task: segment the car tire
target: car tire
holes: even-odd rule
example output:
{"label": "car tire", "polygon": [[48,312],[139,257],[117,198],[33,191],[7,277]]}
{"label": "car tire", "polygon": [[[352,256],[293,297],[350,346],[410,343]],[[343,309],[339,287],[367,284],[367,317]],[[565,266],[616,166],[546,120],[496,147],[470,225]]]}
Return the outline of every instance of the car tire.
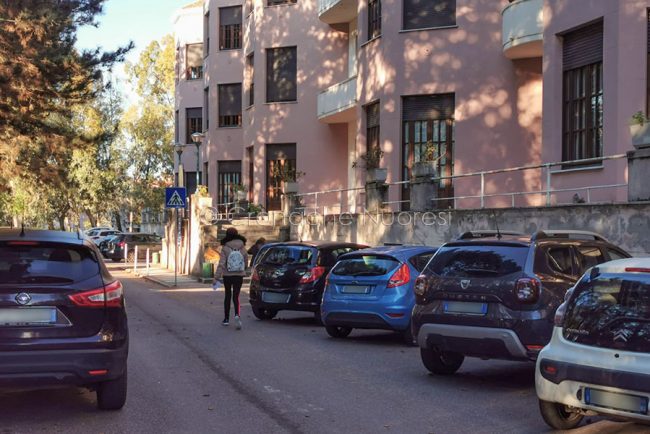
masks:
{"label": "car tire", "polygon": [[118,263],[122,261],[122,259],[119,259],[113,258],[112,261]]}
{"label": "car tire", "polygon": [[431,373],[439,375],[451,375],[458,371],[464,361],[464,357],[462,354],[453,352],[442,352],[436,351],[430,348],[421,348],[420,351],[423,364]]}
{"label": "car tire", "polygon": [[340,339],[348,337],[352,331],[352,328],[348,327],[334,326],[327,326],[325,327],[327,332],[331,337]]}
{"label": "car tire", "polygon": [[112,410],[110,411],[120,410],[125,405],[127,394],[127,372],[125,368],[124,374],[120,377],[116,379],[100,383],[97,387],[96,393],[97,397],[97,408],[101,410]]}
{"label": "car tire", "polygon": [[271,320],[277,315],[277,311],[269,309],[259,308],[257,308],[253,307],[252,310],[255,317],[260,320]]}
{"label": "car tire", "polygon": [[585,416],[577,412],[570,412],[565,405],[557,403],[541,400],[539,400],[540,411],[543,419],[549,426],[557,430],[569,430],[577,427],[582,421]]}

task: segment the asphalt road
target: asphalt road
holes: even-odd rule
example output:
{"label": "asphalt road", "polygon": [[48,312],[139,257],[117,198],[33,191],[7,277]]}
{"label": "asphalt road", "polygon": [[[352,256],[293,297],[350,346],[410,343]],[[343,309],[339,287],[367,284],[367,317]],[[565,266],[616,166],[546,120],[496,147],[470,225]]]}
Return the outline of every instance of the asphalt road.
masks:
{"label": "asphalt road", "polygon": [[[533,380],[533,365],[468,359],[457,375],[450,377],[430,376],[420,363],[418,348],[404,347],[398,335],[386,332],[356,331],[346,340],[331,340],[307,313],[280,313],[278,319],[268,322],[255,321],[248,305],[243,306],[244,330],[221,326],[223,295],[203,286],[172,291],[116,271],[126,288],[131,335],[128,403],[121,412],[97,412],[94,394],[80,389],[30,392],[0,392],[0,434],[44,432],[51,433],[432,433],[540,433],[549,432],[538,412]],[[579,433],[641,433],[650,428],[606,421],[597,421],[575,431]]]}

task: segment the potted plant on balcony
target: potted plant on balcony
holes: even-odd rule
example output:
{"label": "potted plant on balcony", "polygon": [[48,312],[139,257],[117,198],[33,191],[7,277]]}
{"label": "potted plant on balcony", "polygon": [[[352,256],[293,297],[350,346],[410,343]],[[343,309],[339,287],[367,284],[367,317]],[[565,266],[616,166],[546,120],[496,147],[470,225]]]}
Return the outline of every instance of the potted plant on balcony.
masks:
{"label": "potted plant on balcony", "polygon": [[432,141],[428,141],[425,146],[424,152],[421,156],[421,159],[413,164],[412,171],[412,177],[414,178],[431,177],[436,176],[438,163],[442,156],[436,157],[437,151],[436,147]]}
{"label": "potted plant on balcony", "polygon": [[639,111],[633,115],[630,122],[630,131],[633,146],[637,149],[650,147],[650,121],[643,112]]}
{"label": "potted plant on balcony", "polygon": [[246,189],[243,185],[239,184],[234,184],[231,188],[237,202],[241,202],[246,201],[247,197],[247,193]]}
{"label": "potted plant on balcony", "polygon": [[[373,146],[366,153],[360,157],[364,161],[364,165],[367,175],[367,183],[384,183],[387,179],[387,169],[380,167],[382,157],[384,156],[384,153],[379,146]],[[352,166],[354,168],[360,167],[355,161]]]}
{"label": "potted plant on balcony", "polygon": [[306,172],[298,171],[296,168],[290,167],[286,164],[282,165],[276,165],[272,172],[272,177],[281,183],[281,187],[283,194],[297,194],[299,189],[298,184],[298,180],[304,176]]}

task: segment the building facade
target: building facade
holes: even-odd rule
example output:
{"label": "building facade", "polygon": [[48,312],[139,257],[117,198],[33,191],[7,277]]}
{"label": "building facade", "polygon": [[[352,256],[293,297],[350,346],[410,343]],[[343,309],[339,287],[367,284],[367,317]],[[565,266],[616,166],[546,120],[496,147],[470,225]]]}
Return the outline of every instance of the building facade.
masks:
{"label": "building facade", "polygon": [[[198,159],[205,183],[216,203],[232,202],[236,188],[245,188],[250,201],[269,210],[279,210],[281,180],[298,178],[301,193],[364,187],[366,180],[366,154],[380,156],[379,166],[388,169],[389,201],[395,208],[408,208],[410,193],[408,184],[415,162],[433,159],[440,177],[486,171],[499,172],[437,181],[436,187],[439,207],[536,206],[582,200],[586,194],[592,201],[625,200],[627,172],[625,158],[596,162],[594,158],[623,154],[632,148],[628,123],[634,112],[646,111],[648,88],[648,11],[650,0],[361,0],[207,0],[176,18],[179,69],[177,92],[178,136],[182,143],[197,123],[187,122],[201,111],[205,139]],[[356,193],[321,194],[319,205],[348,210],[364,197]],[[203,42],[202,75],[194,73],[196,41]],[[559,164],[504,172],[500,169]],[[190,152],[184,153],[186,167],[193,167]],[[548,184],[557,191],[545,194]]]}

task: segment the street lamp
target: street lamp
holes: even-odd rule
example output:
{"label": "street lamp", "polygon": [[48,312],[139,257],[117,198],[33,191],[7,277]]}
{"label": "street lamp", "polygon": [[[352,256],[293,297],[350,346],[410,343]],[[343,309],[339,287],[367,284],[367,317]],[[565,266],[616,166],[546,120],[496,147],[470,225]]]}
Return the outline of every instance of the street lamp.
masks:
{"label": "street lamp", "polygon": [[182,144],[177,142],[174,146],[174,149],[178,156],[178,173],[177,186],[181,187],[184,185],[183,178],[182,156],[183,150],[184,152],[185,145]]}
{"label": "street lamp", "polygon": [[200,182],[200,148],[204,139],[205,135],[199,132],[196,132],[191,135],[192,140],[196,147],[196,192],[198,193],[199,186]]}

